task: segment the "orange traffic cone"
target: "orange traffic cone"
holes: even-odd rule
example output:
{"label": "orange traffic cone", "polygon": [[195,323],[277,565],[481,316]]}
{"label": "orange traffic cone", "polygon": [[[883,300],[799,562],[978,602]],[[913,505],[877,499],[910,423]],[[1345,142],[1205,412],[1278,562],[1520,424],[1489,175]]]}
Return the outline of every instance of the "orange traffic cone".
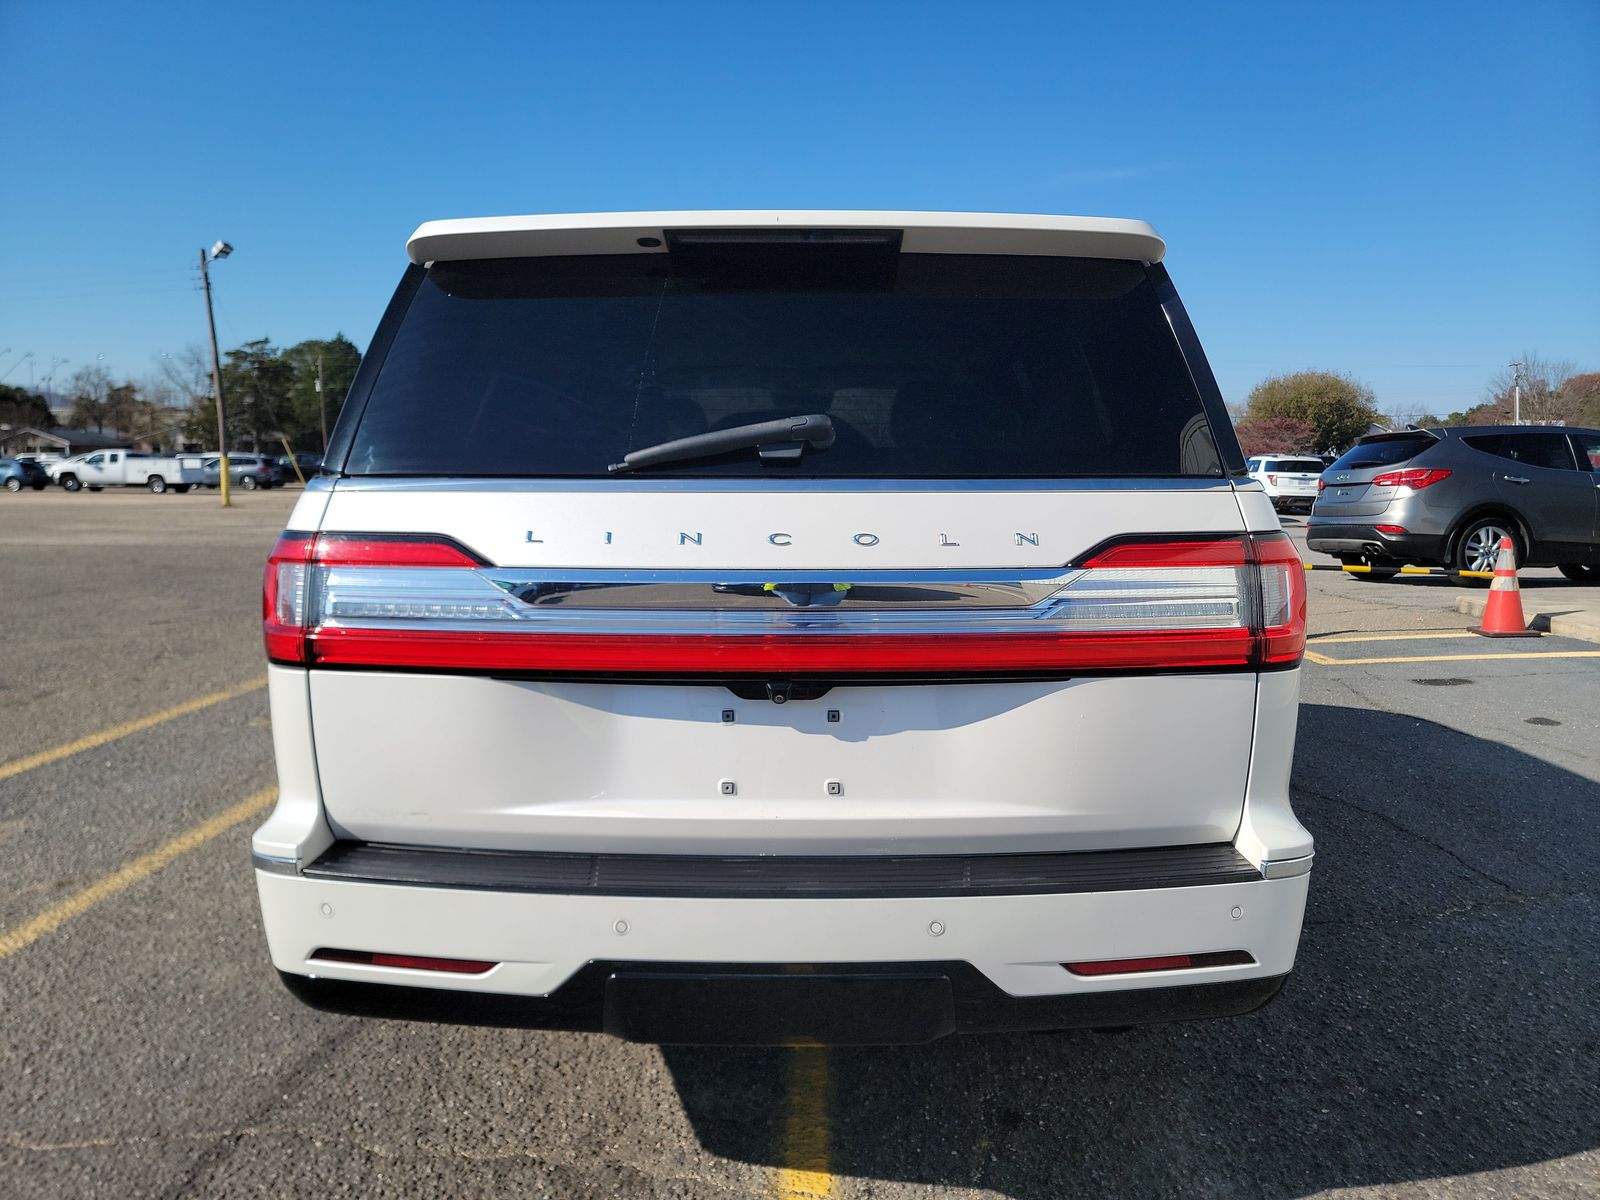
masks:
{"label": "orange traffic cone", "polygon": [[1528,629],[1521,604],[1513,546],[1510,537],[1502,537],[1481,627],[1473,632],[1486,637],[1539,637],[1541,632]]}

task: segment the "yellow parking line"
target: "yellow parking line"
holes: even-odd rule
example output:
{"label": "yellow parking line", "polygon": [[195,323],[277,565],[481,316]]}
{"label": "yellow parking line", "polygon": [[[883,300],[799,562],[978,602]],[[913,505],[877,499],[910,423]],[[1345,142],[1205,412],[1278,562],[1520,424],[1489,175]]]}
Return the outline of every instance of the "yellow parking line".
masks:
{"label": "yellow parking line", "polygon": [[276,798],[278,789],[274,786],[259,792],[179,835],[151,852],[137,858],[16,927],[0,932],[0,960],[7,958],[130,886],[152,875],[174,861],[271,806]]}
{"label": "yellow parking line", "polygon": [[25,757],[0,764],[0,781],[150,728],[161,723],[258,690],[266,685],[266,677],[261,677],[230,689],[202,696],[161,711],[99,731],[65,744]]}
{"label": "yellow parking line", "polygon": [[788,1078],[788,1108],[782,1157],[783,1165],[777,1172],[776,1200],[825,1200],[833,1194],[834,1177],[830,1170],[830,1136],[828,1098],[828,1051],[821,1047],[798,1047],[790,1051]]}
{"label": "yellow parking line", "polygon": [[1415,640],[1449,639],[1475,636],[1471,630],[1460,630],[1456,631],[1421,631],[1408,633],[1348,634],[1313,636],[1307,640],[1318,645],[1324,644]]}
{"label": "yellow parking line", "polygon": [[1313,662],[1325,665],[1365,665],[1395,663],[1477,661],[1516,659],[1587,658],[1600,658],[1600,650],[1592,651],[1506,652],[1477,654],[1381,657],[1349,658],[1336,658],[1307,651],[1305,656]]}

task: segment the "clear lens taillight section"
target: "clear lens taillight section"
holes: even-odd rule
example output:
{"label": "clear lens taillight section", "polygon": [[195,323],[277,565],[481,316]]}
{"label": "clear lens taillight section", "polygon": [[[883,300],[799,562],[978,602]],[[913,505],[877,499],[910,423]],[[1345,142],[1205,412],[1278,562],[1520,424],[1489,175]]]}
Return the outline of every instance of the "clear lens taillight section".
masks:
{"label": "clear lens taillight section", "polygon": [[623,589],[615,603],[540,603],[459,546],[445,539],[383,535],[287,533],[268,562],[264,603],[267,651],[273,661],[303,665],[529,673],[900,674],[1218,669],[1291,664],[1302,656],[1305,628],[1305,582],[1299,561],[1285,535],[1126,539],[1104,546],[1078,566],[1065,568],[1046,598],[1014,607],[898,610],[867,606],[674,608],[651,583]]}

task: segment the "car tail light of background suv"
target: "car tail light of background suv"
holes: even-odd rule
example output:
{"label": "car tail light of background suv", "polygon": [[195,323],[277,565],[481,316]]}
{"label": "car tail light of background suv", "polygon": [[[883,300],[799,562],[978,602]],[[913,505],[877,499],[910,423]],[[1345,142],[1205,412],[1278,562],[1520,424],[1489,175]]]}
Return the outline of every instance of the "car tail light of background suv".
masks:
{"label": "car tail light of background suv", "polygon": [[498,571],[450,539],[426,535],[289,532],[282,534],[267,564],[262,602],[267,656],[275,663],[318,667],[519,673],[666,675],[1048,673],[1289,667],[1299,662],[1305,646],[1305,572],[1284,534],[1116,539],[1062,570],[1055,592],[1029,607],[895,612],[863,607],[701,610],[577,608],[526,604],[492,577]]}
{"label": "car tail light of background suv", "polygon": [[1375,487],[1408,487],[1414,490],[1425,488],[1443,480],[1451,475],[1451,470],[1444,469],[1409,468],[1382,473],[1372,479],[1371,485]]}

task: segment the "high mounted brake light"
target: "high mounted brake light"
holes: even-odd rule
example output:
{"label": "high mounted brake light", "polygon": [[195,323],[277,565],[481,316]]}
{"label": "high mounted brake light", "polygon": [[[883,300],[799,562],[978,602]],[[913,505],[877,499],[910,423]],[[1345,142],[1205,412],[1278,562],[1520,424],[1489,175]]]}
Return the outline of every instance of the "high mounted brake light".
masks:
{"label": "high mounted brake light", "polygon": [[1294,665],[1302,657],[1305,638],[1305,576],[1290,540],[1281,533],[1224,536],[1127,538],[1104,544],[1052,582],[1058,590],[1029,606],[977,612],[957,607],[908,614],[846,604],[831,608],[682,610],[545,604],[524,600],[494,569],[449,539],[425,536],[289,533],[283,534],[267,565],[263,598],[265,641],[270,660],[293,665],[508,673],[781,675],[976,674],[1231,669]]}

